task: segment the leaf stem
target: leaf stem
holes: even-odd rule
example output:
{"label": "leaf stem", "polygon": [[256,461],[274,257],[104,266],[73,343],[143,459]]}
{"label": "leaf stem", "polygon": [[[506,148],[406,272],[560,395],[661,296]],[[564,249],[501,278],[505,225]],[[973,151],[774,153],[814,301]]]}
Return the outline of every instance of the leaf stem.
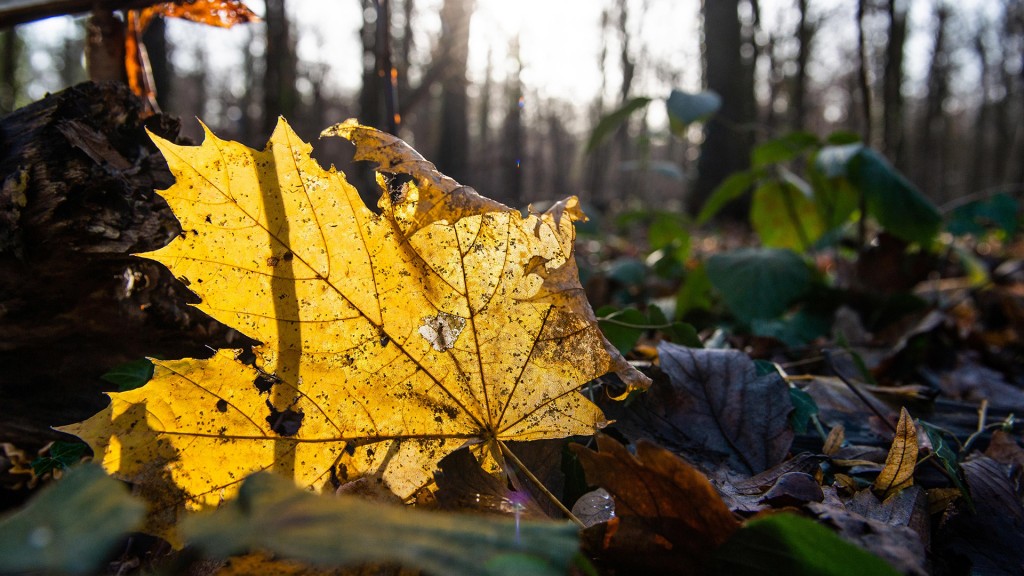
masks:
{"label": "leaf stem", "polygon": [[674,325],[672,323],[658,324],[636,324],[622,321],[611,318],[599,317],[598,321],[617,325],[629,328],[654,330],[670,328]]}
{"label": "leaf stem", "polygon": [[543,494],[554,504],[572,521],[581,529],[587,528],[582,521],[577,518],[556,496],[549,491],[546,487],[525,465],[501,440],[495,440],[504,456],[510,460]]}

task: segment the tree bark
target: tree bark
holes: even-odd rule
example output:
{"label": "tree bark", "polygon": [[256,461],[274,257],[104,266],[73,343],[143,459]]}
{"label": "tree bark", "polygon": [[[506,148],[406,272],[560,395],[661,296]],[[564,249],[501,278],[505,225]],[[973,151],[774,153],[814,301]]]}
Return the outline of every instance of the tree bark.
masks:
{"label": "tree bark", "polygon": [[181,231],[176,220],[154,189],[166,189],[174,180],[145,130],[175,141],[179,122],[160,114],[141,119],[142,104],[122,83],[85,83],[49,96],[0,119],[0,367],[0,439],[27,448],[61,436],[49,428],[87,418],[107,402],[100,393],[114,387],[98,378],[116,364],[146,356],[171,358],[209,355],[209,347],[239,347],[247,340],[185,303],[196,298],[161,265],[130,255],[159,248]]}
{"label": "tree bark", "polygon": [[[748,168],[754,139],[753,128],[756,122],[756,112],[753,76],[753,62],[743,57],[744,38],[738,11],[741,0],[705,0],[702,4],[704,55],[704,75],[706,87],[722,96],[722,107],[704,127],[705,139],[698,164],[698,178],[688,202],[690,212],[695,213],[718,185],[731,174]],[[746,210],[742,203],[733,203],[722,215],[736,219],[745,218]]]}
{"label": "tree bark", "polygon": [[442,36],[450,45],[448,66],[449,70],[441,85],[441,114],[440,137],[437,162],[438,169],[458,181],[467,183],[469,162],[469,126],[468,113],[469,109],[467,69],[470,22],[473,11],[473,0],[445,0],[441,10]]}
{"label": "tree bark", "polygon": [[266,0],[266,54],[265,59],[263,126],[264,133],[269,137],[276,125],[279,116],[293,117],[297,107],[296,77],[295,73],[296,63],[285,5],[285,0]]}
{"label": "tree bark", "polygon": [[904,140],[904,99],[902,93],[904,50],[907,28],[907,10],[900,0],[889,0],[887,7],[889,20],[885,62],[883,76],[883,152],[901,170],[906,170],[906,158]]}

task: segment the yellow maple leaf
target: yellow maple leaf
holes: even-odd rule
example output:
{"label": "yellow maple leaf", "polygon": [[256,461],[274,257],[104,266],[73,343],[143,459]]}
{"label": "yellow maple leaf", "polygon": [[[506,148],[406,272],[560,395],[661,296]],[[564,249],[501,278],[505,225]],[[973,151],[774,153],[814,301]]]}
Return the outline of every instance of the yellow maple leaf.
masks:
{"label": "yellow maple leaf", "polygon": [[613,369],[634,388],[650,382],[629,366],[603,337],[580,285],[573,256],[574,220],[584,218],[575,198],[567,198],[543,214],[523,215],[445,177],[400,139],[350,121],[323,132],[346,137],[356,145],[357,158],[378,162],[382,173],[412,177],[399,187],[389,175],[377,174],[382,190],[379,215],[369,210],[341,173],[321,168],[310,156],[310,149],[282,119],[263,152],[217,138],[207,129],[204,144],[187,148],[154,137],[177,182],[163,194],[181,223],[183,233],[163,249],[143,255],[163,263],[202,298],[200,309],[259,341],[255,363],[245,364],[238,351],[220,351],[208,360],[157,361],[153,379],[141,389],[111,394],[111,406],[84,422],[62,428],[87,440],[104,467],[116,476],[147,486],[158,510],[210,507],[229,497],[245,476],[267,468],[318,491],[334,482],[373,472],[403,499],[428,482],[438,460],[463,445],[593,434],[605,417],[579,390],[589,381]]}

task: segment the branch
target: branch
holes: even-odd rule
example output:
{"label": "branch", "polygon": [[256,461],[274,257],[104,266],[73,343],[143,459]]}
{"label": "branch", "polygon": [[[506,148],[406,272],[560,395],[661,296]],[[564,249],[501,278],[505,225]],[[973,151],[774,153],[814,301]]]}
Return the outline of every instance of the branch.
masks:
{"label": "branch", "polygon": [[96,9],[111,11],[115,10],[139,8],[160,3],[160,0],[10,0],[0,3],[0,28],[4,28],[56,16],[86,13]]}

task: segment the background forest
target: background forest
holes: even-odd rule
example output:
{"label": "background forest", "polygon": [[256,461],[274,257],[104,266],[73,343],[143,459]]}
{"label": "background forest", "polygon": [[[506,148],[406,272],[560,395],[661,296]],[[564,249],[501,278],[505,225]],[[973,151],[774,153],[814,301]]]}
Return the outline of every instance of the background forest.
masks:
{"label": "background forest", "polygon": [[[144,36],[161,109],[184,119],[186,133],[198,137],[197,116],[223,137],[261,147],[280,113],[289,119],[300,135],[310,139],[324,126],[348,117],[386,129],[391,128],[378,70],[386,58],[396,73],[396,112],[401,115],[399,132],[445,173],[514,206],[573,194],[602,211],[657,205],[695,210],[725,175],[747,168],[752,146],[790,131],[807,130],[822,137],[836,130],[851,130],[881,151],[938,205],[1024,182],[1024,4],[1018,0],[952,2],[945,0],[740,0],[671,2],[651,0],[543,3],[458,0],[413,0],[373,1],[320,2],[274,0],[248,3],[265,20],[223,31],[179,20],[153,22]],[[85,19],[65,17],[0,31],[0,113],[84,79]],[[707,123],[672,137],[663,107],[654,104],[633,115],[599,146],[584,155],[585,143],[600,119],[638,97],[665,98],[673,88],[691,92],[710,89],[722,96],[722,109]],[[336,162],[341,153],[328,148],[324,160]]]}

